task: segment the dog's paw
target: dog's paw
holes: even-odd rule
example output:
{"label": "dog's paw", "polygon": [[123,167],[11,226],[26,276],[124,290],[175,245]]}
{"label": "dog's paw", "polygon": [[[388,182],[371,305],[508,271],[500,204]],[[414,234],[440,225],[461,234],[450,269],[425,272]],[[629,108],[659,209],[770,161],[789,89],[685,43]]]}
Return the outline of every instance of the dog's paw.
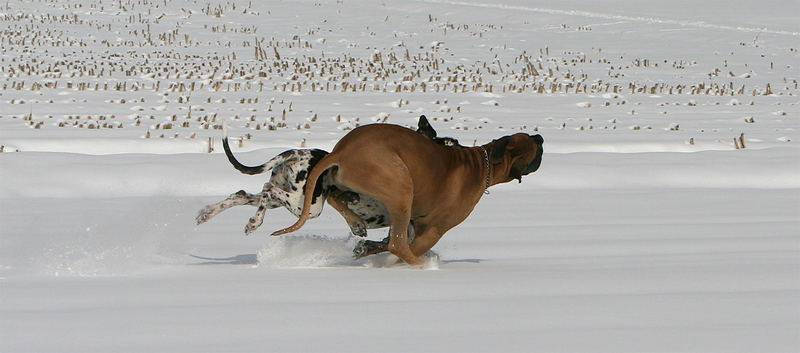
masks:
{"label": "dog's paw", "polygon": [[196,224],[199,225],[208,221],[212,216],[212,210],[208,209],[202,209],[196,217]]}
{"label": "dog's paw", "polygon": [[388,247],[388,241],[380,241],[364,240],[360,240],[355,246],[353,250],[353,255],[355,259],[361,258],[369,255],[376,254],[387,251]]}
{"label": "dog's paw", "polygon": [[367,248],[364,240],[358,242],[355,246],[353,250],[353,258],[355,259],[359,259],[368,255]]}
{"label": "dog's paw", "polygon": [[360,237],[366,237],[367,235],[367,231],[366,226],[363,222],[359,222],[351,226],[351,231],[353,235]]}
{"label": "dog's paw", "polygon": [[256,220],[252,218],[251,218],[247,225],[246,224],[245,229],[244,231],[245,235],[249,235],[255,231],[256,230],[257,230],[260,225],[261,224],[256,224]]}

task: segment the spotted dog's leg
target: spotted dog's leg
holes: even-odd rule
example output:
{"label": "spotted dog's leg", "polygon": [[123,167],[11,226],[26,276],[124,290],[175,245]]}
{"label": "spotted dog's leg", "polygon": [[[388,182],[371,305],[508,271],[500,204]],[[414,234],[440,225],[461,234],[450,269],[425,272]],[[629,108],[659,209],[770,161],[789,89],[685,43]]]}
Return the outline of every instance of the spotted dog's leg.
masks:
{"label": "spotted dog's leg", "polygon": [[363,240],[359,241],[353,250],[353,255],[356,259],[364,257],[369,255],[376,254],[387,251],[389,242],[389,238],[388,236],[381,241]]}
{"label": "spotted dog's leg", "polygon": [[360,195],[357,193],[349,191],[342,191],[337,189],[338,193],[337,196],[338,200],[339,200],[344,203],[359,204],[361,199]]}
{"label": "spotted dog's leg", "polygon": [[336,190],[331,192],[326,201],[343,216],[350,228],[353,234],[360,237],[364,237],[367,235],[366,226],[363,220],[347,206],[347,202],[358,202],[358,195],[351,192],[344,192],[340,190]]}
{"label": "spotted dog's leg", "polygon": [[260,199],[260,195],[248,194],[243,189],[237,192],[232,194],[224,200],[212,205],[208,205],[199,212],[196,218],[196,221],[198,225],[206,222],[223,211],[234,206],[245,205],[257,206]]}
{"label": "spotted dog's leg", "polygon": [[284,201],[279,198],[279,192],[274,192],[280,189],[274,187],[273,183],[266,183],[260,195],[258,202],[258,209],[254,217],[250,218],[248,223],[245,227],[245,234],[249,235],[262,225],[266,209],[273,209],[284,205]]}
{"label": "spotted dog's leg", "polygon": [[[359,241],[354,248],[353,251],[354,258],[358,259],[370,255],[377,254],[383,252],[388,251],[388,247],[390,239],[390,235],[380,241],[364,240]],[[409,239],[409,244],[411,244],[415,237],[415,233],[413,225],[409,225],[408,233]]]}

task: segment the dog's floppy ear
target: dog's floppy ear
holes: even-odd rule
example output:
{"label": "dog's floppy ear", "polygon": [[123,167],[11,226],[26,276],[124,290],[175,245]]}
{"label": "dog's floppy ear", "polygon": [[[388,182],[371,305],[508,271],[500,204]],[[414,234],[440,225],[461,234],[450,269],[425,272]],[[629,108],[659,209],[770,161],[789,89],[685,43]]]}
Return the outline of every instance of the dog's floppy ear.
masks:
{"label": "dog's floppy ear", "polygon": [[436,138],[437,134],[424,115],[421,115],[418,122],[418,127],[417,131],[428,138],[432,140]]}
{"label": "dog's floppy ear", "polygon": [[492,164],[497,164],[502,162],[508,145],[510,143],[511,139],[508,135],[495,142],[491,149],[490,160]]}

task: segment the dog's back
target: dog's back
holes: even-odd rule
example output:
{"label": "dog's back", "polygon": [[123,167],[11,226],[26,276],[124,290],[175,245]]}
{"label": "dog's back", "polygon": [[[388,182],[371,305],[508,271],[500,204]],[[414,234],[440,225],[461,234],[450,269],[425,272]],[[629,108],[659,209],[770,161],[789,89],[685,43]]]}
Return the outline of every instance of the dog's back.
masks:
{"label": "dog's back", "polygon": [[[466,158],[462,154],[445,152],[464,149],[460,146],[446,146],[438,143],[420,134],[400,126],[388,124],[372,124],[356,128],[339,142],[331,153],[336,155],[339,159],[341,164],[366,166],[373,165],[378,169],[387,163],[386,157],[391,155],[396,156],[406,165],[411,164],[425,167],[410,170],[412,179],[416,181],[414,187],[416,193],[422,193],[426,195],[436,195],[443,185],[434,184],[434,180],[449,182],[448,175],[451,171],[452,166],[463,164],[459,159]],[[366,173],[373,169],[365,167],[363,171],[354,171]],[[355,172],[349,169],[347,173]]]}

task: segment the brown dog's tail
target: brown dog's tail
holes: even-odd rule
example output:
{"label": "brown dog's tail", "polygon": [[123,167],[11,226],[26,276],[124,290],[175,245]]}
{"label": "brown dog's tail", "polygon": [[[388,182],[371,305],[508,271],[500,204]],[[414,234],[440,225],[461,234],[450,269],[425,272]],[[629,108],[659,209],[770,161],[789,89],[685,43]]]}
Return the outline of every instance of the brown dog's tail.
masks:
{"label": "brown dog's tail", "polygon": [[297,221],[292,225],[286,228],[273,232],[272,235],[275,236],[293,232],[301,228],[307,220],[309,218],[311,205],[315,187],[318,179],[325,170],[338,165],[338,157],[333,153],[331,153],[322,158],[312,169],[308,177],[304,191],[304,201],[301,215]]}

